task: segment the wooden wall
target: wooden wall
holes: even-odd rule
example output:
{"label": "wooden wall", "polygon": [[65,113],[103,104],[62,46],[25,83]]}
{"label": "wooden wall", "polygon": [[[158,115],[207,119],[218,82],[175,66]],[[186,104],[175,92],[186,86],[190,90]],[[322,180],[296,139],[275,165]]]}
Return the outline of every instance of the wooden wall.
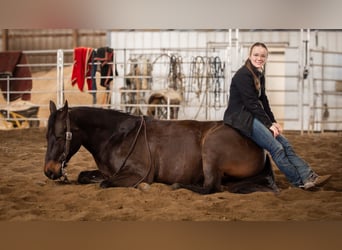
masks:
{"label": "wooden wall", "polygon": [[[95,48],[107,46],[107,30],[89,30],[81,29],[77,30],[73,29],[3,29],[1,32],[1,51],[8,51],[17,50],[22,51],[47,50],[70,49],[77,47],[90,47]],[[56,63],[56,53],[47,53],[45,54],[36,54],[28,55],[29,63],[35,64],[36,63]],[[72,62],[72,54],[65,56],[65,62]],[[34,68],[32,68],[33,72]]]}

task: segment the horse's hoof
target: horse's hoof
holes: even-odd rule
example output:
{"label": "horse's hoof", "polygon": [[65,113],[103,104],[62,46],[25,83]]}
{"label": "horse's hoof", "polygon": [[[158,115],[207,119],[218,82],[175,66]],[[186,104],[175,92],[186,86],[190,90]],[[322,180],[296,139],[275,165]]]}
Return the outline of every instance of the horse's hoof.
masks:
{"label": "horse's hoof", "polygon": [[104,180],[102,173],[97,170],[93,171],[84,171],[79,173],[77,181],[80,184],[89,184],[98,183]]}
{"label": "horse's hoof", "polygon": [[77,180],[78,183],[81,184],[90,184],[90,179],[88,177],[84,176],[79,176]]}
{"label": "horse's hoof", "polygon": [[182,188],[181,184],[179,183],[175,183],[171,185],[171,189],[174,190],[176,190]]}
{"label": "horse's hoof", "polygon": [[105,180],[100,183],[100,187],[104,189],[107,188],[111,187],[111,185],[110,181],[106,180]]}
{"label": "horse's hoof", "polygon": [[144,183],[140,183],[137,187],[139,190],[144,191],[148,191],[151,187],[148,183],[142,182]]}

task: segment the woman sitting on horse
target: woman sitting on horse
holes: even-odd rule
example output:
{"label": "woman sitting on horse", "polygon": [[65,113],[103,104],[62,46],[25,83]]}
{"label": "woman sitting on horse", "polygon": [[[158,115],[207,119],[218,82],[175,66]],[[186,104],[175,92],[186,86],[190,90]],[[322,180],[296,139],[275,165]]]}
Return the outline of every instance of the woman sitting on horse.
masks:
{"label": "woman sitting on horse", "polygon": [[265,66],[268,55],[268,50],[265,44],[258,42],[253,44],[250,50],[249,56],[244,65],[236,72],[231,81],[229,103],[224,115],[224,122],[240,131],[241,133],[250,138],[258,145],[269,152],[277,166],[293,186],[302,188],[308,190],[324,184],[330,179],[331,175],[320,176],[313,171],[306,162],[296,155],[292,147],[288,141],[282,134],[282,127],[276,120],[271,110],[265,90]]}

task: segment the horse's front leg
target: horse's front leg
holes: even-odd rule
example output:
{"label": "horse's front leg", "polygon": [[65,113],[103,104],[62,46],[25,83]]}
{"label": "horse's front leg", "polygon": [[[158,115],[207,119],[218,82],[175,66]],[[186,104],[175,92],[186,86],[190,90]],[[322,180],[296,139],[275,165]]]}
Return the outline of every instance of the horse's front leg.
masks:
{"label": "horse's front leg", "polygon": [[108,177],[101,182],[100,185],[101,188],[118,187],[135,187],[145,179],[140,175],[136,173],[132,173],[128,172],[127,173],[123,173],[119,175],[113,176],[108,178]]}
{"label": "horse's front leg", "polygon": [[78,183],[82,184],[86,184],[97,183],[102,182],[105,178],[103,174],[102,174],[100,170],[95,170],[91,171],[84,171],[80,172],[79,176],[78,177]]}

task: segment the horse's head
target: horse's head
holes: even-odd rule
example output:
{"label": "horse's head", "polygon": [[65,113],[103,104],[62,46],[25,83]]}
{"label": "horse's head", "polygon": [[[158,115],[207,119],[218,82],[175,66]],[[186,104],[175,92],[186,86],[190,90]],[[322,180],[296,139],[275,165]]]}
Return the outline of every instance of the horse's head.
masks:
{"label": "horse's head", "polygon": [[81,145],[80,141],[77,137],[77,131],[71,121],[70,116],[67,100],[64,106],[58,111],[54,102],[50,101],[50,115],[48,123],[48,127],[46,136],[47,140],[47,149],[45,159],[44,172],[47,177],[54,180],[62,177],[63,175],[66,179],[65,168],[67,163],[73,154],[77,152]]}

